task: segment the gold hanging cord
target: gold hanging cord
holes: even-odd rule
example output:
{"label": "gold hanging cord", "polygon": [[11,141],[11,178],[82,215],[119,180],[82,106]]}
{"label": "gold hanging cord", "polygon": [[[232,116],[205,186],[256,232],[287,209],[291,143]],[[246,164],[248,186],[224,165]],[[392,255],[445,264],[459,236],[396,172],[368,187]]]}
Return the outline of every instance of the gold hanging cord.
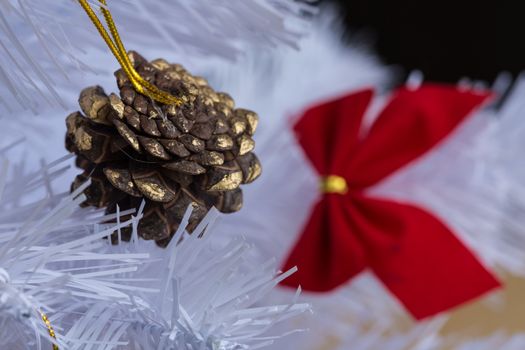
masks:
{"label": "gold hanging cord", "polygon": [[[41,311],[39,311],[40,315],[42,319],[45,324],[49,334],[53,339],[56,339],[56,335],[54,330],[46,314],[45,314]],[[59,350],[59,347],[55,344],[53,344],[53,350]]]}
{"label": "gold hanging cord", "polygon": [[161,90],[141,77],[134,68],[128,56],[110,12],[107,7],[106,0],[98,0],[100,4],[100,9],[104,17],[111,36],[97,16],[87,0],[78,0],[78,1],[94,25],[128,77],[136,91],[151,98],[156,101],[168,105],[174,105],[181,106],[182,100],[165,91]]}

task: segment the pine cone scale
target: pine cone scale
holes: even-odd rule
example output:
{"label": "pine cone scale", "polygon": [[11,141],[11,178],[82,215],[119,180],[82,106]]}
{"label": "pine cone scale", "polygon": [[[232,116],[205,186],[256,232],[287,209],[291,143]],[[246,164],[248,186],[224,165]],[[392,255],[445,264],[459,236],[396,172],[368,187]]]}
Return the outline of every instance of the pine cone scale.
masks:
{"label": "pine cone scale", "polygon": [[178,191],[177,185],[172,183],[168,183],[162,175],[155,170],[131,170],[132,179],[140,192],[148,199],[154,202],[166,203],[175,199]]}
{"label": "pine cone scale", "polygon": [[163,137],[167,139],[174,139],[180,136],[182,134],[180,133],[172,122],[166,119],[162,119],[156,121],[158,129]]}
{"label": "pine cone scale", "polygon": [[135,184],[132,179],[131,173],[125,169],[120,169],[104,168],[103,170],[104,174],[108,180],[113,186],[122,191],[134,197],[141,197],[142,193],[138,190]]}
{"label": "pine cone scale", "polygon": [[138,139],[136,135],[126,124],[119,120],[113,120],[113,123],[121,137],[131,146],[132,146],[135,151],[140,152],[140,145]]}
{"label": "pine cone scale", "polygon": [[181,158],[183,158],[187,157],[191,154],[181,142],[175,140],[165,139],[159,139],[160,143],[164,146],[167,151],[172,154]]}
{"label": "pine cone scale", "polygon": [[126,120],[126,123],[133,127],[136,131],[141,131],[141,126],[140,117],[137,111],[136,111],[131,107],[127,104],[124,109],[124,116]]}
{"label": "pine cone scale", "polygon": [[157,141],[154,139],[146,137],[141,136],[137,136],[138,139],[141,146],[145,149],[147,153],[154,157],[164,160],[170,160],[171,158],[168,153],[159,141]]}
{"label": "pine cone scale", "polygon": [[206,169],[198,164],[197,163],[185,160],[175,162],[167,163],[161,165],[166,169],[175,171],[183,174],[192,175],[198,175],[206,173]]}

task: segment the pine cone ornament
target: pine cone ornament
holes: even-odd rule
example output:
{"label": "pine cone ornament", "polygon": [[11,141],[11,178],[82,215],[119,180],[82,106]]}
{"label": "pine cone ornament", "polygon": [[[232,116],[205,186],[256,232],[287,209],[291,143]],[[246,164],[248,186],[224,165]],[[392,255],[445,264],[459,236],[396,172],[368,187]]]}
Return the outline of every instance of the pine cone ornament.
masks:
{"label": "pine cone ornament", "polygon": [[[121,96],[112,93],[108,96],[100,86],[86,88],[80,93],[79,102],[82,112],[71,113],[67,118],[66,148],[77,155],[76,164],[85,171],[77,177],[72,185],[73,190],[90,178],[92,183],[86,192],[87,199],[82,205],[106,208],[107,213],[114,213],[118,205],[121,210],[138,207],[144,198],[146,202],[144,216],[137,228],[142,239],[154,240],[160,245],[166,245],[177,228],[188,205],[193,205],[189,228],[194,228],[212,206],[224,213],[236,212],[242,208],[242,191],[239,185],[253,182],[261,174],[261,165],[253,151],[255,144],[252,138],[258,123],[258,114],[248,110],[235,108],[233,99],[227,94],[214,91],[204,78],[193,76],[180,65],[167,63],[163,58],[149,62],[135,52],[130,52],[129,56],[137,72],[147,81],[179,98],[184,102],[181,106],[160,104],[136,92],[126,74],[121,70],[114,72]],[[123,232],[123,239],[130,239],[130,232]]]}

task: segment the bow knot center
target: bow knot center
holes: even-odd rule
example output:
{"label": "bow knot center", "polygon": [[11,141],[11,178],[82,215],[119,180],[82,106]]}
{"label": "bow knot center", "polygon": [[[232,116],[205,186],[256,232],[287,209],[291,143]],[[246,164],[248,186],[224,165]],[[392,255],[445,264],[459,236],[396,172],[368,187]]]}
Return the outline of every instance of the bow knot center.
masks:
{"label": "bow knot center", "polygon": [[336,175],[329,175],[321,178],[320,181],[320,189],[322,193],[329,194],[346,194],[348,191],[348,186],[346,181],[343,177]]}

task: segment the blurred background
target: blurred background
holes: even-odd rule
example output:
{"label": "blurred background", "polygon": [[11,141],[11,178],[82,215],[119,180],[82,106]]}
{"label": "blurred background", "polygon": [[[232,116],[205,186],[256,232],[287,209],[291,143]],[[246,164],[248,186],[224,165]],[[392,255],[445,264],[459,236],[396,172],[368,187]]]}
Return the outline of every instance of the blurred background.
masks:
{"label": "blurred background", "polygon": [[400,74],[405,75],[413,69],[421,70],[429,81],[455,82],[464,77],[478,80],[493,81],[500,72],[507,71],[516,76],[525,68],[525,41],[523,37],[525,30],[525,23],[523,17],[525,10],[523,2],[506,0],[498,1],[476,1],[468,0],[460,1],[448,0],[423,2],[415,0],[392,1],[370,0],[325,0],[337,4],[344,19],[347,40],[361,42],[375,50],[386,63],[399,65],[401,69]]}

